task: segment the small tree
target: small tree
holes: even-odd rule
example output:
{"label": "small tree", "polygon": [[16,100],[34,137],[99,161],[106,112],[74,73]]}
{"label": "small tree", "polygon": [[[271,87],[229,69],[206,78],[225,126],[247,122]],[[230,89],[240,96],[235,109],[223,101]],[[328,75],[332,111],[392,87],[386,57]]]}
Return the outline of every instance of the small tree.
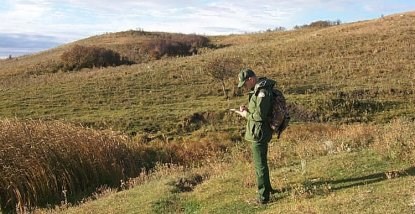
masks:
{"label": "small tree", "polygon": [[208,74],[214,79],[219,81],[222,87],[223,93],[226,98],[228,98],[228,95],[226,89],[225,81],[233,77],[236,78],[238,74],[238,72],[242,65],[242,63],[241,59],[234,57],[218,57],[209,62],[206,69]]}

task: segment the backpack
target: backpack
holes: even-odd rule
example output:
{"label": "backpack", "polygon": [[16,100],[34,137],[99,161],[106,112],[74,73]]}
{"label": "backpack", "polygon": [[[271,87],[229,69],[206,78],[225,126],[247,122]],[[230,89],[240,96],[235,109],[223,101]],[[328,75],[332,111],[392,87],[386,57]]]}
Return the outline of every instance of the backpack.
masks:
{"label": "backpack", "polygon": [[279,139],[282,133],[288,126],[290,120],[290,116],[286,105],[286,101],[284,96],[283,96],[282,92],[277,89],[273,88],[272,91],[272,112],[270,122],[271,129],[277,133],[277,139]]}

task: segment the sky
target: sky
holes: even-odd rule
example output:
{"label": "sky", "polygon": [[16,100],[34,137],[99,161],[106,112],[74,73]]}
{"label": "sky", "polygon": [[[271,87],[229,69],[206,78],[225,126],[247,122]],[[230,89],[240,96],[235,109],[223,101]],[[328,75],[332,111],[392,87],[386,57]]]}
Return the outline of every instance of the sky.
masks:
{"label": "sky", "polygon": [[288,29],[320,20],[340,21],[346,23],[378,18],[382,15],[387,15],[415,10],[415,0],[276,0],[272,1],[260,0],[253,1],[243,0],[234,1],[224,0],[198,0],[194,1],[178,0],[42,0],[0,0],[0,57],[18,56],[37,52],[88,37],[105,33],[141,29],[147,31],[156,31],[206,35],[220,35],[237,34],[262,31],[282,27]]}

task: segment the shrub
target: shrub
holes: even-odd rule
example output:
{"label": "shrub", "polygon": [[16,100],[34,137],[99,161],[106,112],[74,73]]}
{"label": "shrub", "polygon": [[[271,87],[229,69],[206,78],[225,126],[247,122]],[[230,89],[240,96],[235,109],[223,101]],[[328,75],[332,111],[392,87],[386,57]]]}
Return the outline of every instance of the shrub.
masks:
{"label": "shrub", "polygon": [[326,21],[321,20],[312,22],[308,25],[307,24],[300,26],[295,26],[294,29],[309,28],[321,28],[333,26],[342,24],[341,23],[341,20],[337,19],[339,20],[333,21],[326,20]]}
{"label": "shrub", "polygon": [[112,50],[99,47],[95,47],[93,46],[89,47],[78,45],[76,45],[61,55],[61,59],[63,63],[64,69],[65,71],[74,70],[79,70],[83,68],[104,67],[113,66],[117,66],[123,64],[131,64],[126,58],[120,56],[120,54]]}
{"label": "shrub", "polygon": [[151,60],[152,59],[159,59],[164,56],[186,56],[194,54],[198,54],[197,53],[198,48],[205,47],[209,45],[209,40],[207,37],[195,35],[173,34],[164,34],[160,36],[149,41],[143,45],[145,52],[147,52]]}

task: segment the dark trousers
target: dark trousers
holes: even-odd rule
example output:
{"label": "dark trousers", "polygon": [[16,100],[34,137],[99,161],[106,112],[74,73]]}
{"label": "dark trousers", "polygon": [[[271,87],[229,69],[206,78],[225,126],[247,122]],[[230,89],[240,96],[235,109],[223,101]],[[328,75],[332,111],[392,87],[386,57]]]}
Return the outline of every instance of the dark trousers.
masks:
{"label": "dark trousers", "polygon": [[268,142],[269,141],[264,141],[266,142],[253,142],[252,145],[252,149],[253,159],[254,163],[258,189],[259,197],[258,199],[262,201],[268,201],[270,198],[270,193],[272,188],[271,185],[269,175],[269,170],[267,162]]}

